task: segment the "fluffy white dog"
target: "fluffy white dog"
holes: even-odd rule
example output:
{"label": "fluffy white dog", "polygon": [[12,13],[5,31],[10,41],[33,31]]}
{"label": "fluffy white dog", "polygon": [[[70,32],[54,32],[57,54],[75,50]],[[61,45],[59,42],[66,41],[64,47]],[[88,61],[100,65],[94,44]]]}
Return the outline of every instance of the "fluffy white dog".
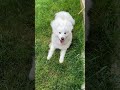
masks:
{"label": "fluffy white dog", "polygon": [[51,60],[50,59],[52,56],[55,50],[55,49],[59,49],[61,50],[60,54],[59,63],[63,63],[65,54],[67,49],[68,49],[71,44],[72,40],[72,30],[75,23],[75,21],[69,13],[64,11],[62,11],[55,14],[55,19],[51,22],[52,32],[51,41],[50,46],[49,44],[50,49],[48,53],[47,60]]}

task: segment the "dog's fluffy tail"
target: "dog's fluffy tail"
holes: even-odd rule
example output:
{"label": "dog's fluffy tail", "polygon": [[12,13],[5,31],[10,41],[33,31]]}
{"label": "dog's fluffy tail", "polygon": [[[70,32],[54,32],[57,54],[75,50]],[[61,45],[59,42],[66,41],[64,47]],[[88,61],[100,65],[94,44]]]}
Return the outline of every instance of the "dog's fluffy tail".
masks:
{"label": "dog's fluffy tail", "polygon": [[69,20],[72,24],[73,25],[75,25],[75,21],[69,13],[64,11],[61,11],[55,14],[55,18],[60,18]]}

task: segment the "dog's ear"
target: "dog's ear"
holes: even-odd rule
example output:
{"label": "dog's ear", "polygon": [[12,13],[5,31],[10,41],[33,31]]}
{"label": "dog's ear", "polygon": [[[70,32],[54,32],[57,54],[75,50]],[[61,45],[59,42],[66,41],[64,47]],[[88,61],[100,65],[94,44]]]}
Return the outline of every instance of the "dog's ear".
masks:
{"label": "dog's ear", "polygon": [[67,22],[66,26],[67,26],[68,29],[72,31],[73,29],[73,24],[71,22]]}
{"label": "dog's ear", "polygon": [[52,28],[52,30],[55,30],[58,25],[58,24],[56,20],[51,21],[51,24],[50,24]]}
{"label": "dog's ear", "polygon": [[71,20],[70,20],[73,26],[74,24],[75,26],[75,21],[71,16]]}

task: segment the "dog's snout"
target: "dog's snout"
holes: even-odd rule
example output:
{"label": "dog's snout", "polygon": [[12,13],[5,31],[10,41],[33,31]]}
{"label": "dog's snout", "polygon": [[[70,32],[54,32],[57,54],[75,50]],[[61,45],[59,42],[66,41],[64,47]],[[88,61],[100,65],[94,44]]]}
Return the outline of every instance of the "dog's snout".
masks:
{"label": "dog's snout", "polygon": [[63,36],[61,39],[62,40],[64,40]]}

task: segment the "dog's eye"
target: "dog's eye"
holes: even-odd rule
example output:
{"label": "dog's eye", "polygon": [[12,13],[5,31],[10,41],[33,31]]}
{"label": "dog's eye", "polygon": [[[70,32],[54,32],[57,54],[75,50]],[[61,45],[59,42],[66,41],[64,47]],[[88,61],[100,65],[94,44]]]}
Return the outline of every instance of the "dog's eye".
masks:
{"label": "dog's eye", "polygon": [[58,33],[61,34],[61,32]]}
{"label": "dog's eye", "polygon": [[66,34],[66,33],[67,32],[63,33]]}

